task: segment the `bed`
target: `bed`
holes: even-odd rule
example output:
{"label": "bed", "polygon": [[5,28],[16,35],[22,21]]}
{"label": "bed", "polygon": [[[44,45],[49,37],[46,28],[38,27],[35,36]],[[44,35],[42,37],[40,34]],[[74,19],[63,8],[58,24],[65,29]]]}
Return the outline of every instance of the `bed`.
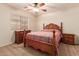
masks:
{"label": "bed", "polygon": [[43,26],[43,30],[42,30],[38,32],[31,32],[27,34],[24,35],[24,47],[26,47],[26,45],[33,47],[35,49],[39,49],[41,51],[48,53],[50,55],[54,55],[52,56],[59,55],[59,48],[60,42],[62,35],[62,24],[61,22],[61,26],[59,26],[53,23],[51,23],[45,26]]}

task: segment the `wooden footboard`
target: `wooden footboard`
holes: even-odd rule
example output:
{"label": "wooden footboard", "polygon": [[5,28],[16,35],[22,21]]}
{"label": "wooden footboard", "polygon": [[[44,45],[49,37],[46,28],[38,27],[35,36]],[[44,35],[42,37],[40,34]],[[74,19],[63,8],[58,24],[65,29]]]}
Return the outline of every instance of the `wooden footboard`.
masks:
{"label": "wooden footboard", "polygon": [[37,41],[32,39],[28,39],[27,38],[26,43],[24,46],[25,48],[27,43],[28,46],[31,46],[36,49],[38,49],[51,55],[59,55],[55,52],[57,52],[54,45],[53,44],[45,43],[47,42]]}

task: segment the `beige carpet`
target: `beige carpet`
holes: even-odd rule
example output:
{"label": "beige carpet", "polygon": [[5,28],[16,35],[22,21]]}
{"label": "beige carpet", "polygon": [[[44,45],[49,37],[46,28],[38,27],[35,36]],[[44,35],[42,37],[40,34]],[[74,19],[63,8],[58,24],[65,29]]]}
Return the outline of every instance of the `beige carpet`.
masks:
{"label": "beige carpet", "polygon": [[[1,47],[0,48],[0,56],[45,56],[49,55],[45,53],[38,50],[32,49],[34,48],[28,47],[24,48],[23,45],[24,44],[12,44],[7,46]],[[61,43],[59,51],[60,51],[60,54],[58,55],[63,56],[78,56],[79,54],[79,45],[71,45],[63,44]]]}

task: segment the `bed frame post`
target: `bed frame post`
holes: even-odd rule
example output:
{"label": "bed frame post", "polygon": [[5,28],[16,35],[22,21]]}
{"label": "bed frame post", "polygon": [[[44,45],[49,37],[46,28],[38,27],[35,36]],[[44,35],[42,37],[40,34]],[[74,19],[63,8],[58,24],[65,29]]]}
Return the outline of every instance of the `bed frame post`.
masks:
{"label": "bed frame post", "polygon": [[53,32],[53,39],[51,40],[51,44],[53,44],[52,48],[55,48],[53,49],[54,53],[53,51],[52,55],[55,54],[53,55],[58,55],[58,53],[56,45],[55,34],[55,29]]}
{"label": "bed frame post", "polygon": [[61,35],[63,32],[63,23],[61,21]]}
{"label": "bed frame post", "polygon": [[23,37],[24,47],[26,47],[26,39],[25,38],[26,34],[26,30],[24,28],[24,36]]}
{"label": "bed frame post", "polygon": [[55,43],[55,29],[53,32],[53,36],[52,43],[56,44]]}
{"label": "bed frame post", "polygon": [[51,44],[55,44],[55,29],[53,32],[53,37],[51,41]]}
{"label": "bed frame post", "polygon": [[44,23],[43,26],[43,30],[45,26],[45,25]]}
{"label": "bed frame post", "polygon": [[61,34],[62,36],[60,42],[62,42],[63,36],[63,23],[61,21]]}

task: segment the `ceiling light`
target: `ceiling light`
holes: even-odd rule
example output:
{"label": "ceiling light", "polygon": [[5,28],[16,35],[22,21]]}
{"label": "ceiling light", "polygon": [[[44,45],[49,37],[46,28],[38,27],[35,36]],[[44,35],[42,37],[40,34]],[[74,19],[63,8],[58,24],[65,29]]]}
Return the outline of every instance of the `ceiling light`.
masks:
{"label": "ceiling light", "polygon": [[33,8],[33,11],[38,13],[39,11],[39,9],[37,8]]}

